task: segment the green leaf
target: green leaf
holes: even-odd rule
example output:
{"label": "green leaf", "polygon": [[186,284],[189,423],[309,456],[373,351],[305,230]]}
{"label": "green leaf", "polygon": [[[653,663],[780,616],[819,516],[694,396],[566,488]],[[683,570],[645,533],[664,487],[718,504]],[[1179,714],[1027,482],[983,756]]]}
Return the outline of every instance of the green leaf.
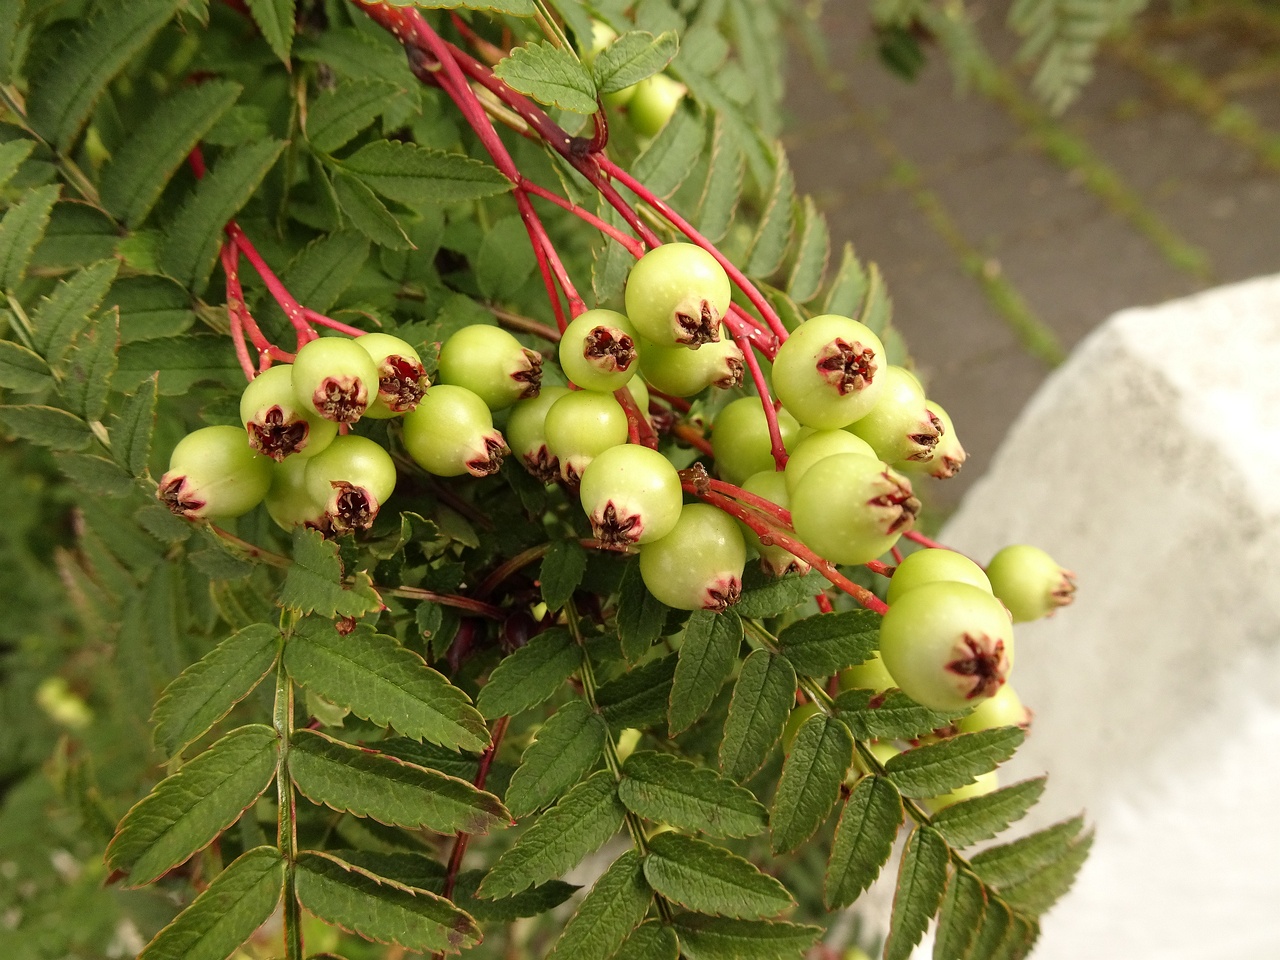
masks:
{"label": "green leaf", "polygon": [[1078,816],[1055,824],[1009,843],[989,848],[974,856],[971,861],[975,871],[982,880],[997,887],[1013,886],[1026,880],[1042,868],[1060,859],[1067,853],[1083,828],[1083,817]]}
{"label": "green leaf", "polygon": [[743,626],[740,618],[731,609],[719,614],[703,611],[695,612],[685,626],[668,707],[669,729],[673,735],[686,729],[698,720],[708,709],[736,664],[743,636]]}
{"label": "green leaf", "polygon": [[961,848],[995,836],[1023,816],[1039,799],[1045,788],[1046,778],[1042,776],[1005,787],[984,796],[975,797],[949,805],[932,816],[932,823],[952,847]]}
{"label": "green leaf", "polygon": [[84,420],[58,408],[38,405],[0,405],[0,424],[16,436],[53,449],[62,450],[80,450],[89,445],[93,438],[88,425]]}
{"label": "green leaf", "polygon": [[199,660],[188,667],[170,683],[154,707],[151,718],[154,741],[166,757],[172,757],[203,735],[261,682],[275,663],[280,637],[278,629],[268,624],[256,624],[233,634]]}
{"label": "green leaf", "polygon": [[982,922],[987,900],[982,884],[968,870],[956,869],[952,874],[939,916],[933,956],[937,960],[955,960],[969,956]]}
{"label": "green leaf", "polygon": [[126,397],[109,431],[112,458],[133,477],[140,477],[145,473],[150,453],[151,440],[156,417],[157,377],[153,376],[143,381],[135,393]]}
{"label": "green leaf", "polygon": [[853,759],[854,744],[847,727],[837,719],[819,713],[810,717],[803,723],[784,763],[770,818],[771,844],[774,853],[789,852],[808,839],[826,819],[839,796],[841,786]]}
{"label": "green leaf", "polygon": [[389,103],[401,88],[384,80],[364,79],[339,84],[333,89],[318,96],[309,104],[306,125],[307,138],[314,149],[322,153],[331,153],[348,143],[385,111]]}
{"label": "green leaf", "polygon": [[890,930],[885,947],[885,960],[907,960],[939,907],[947,883],[948,848],[937,832],[922,825],[914,830],[908,840],[902,856],[892,910]]}
{"label": "green leaf", "polygon": [[639,659],[663,633],[666,618],[667,608],[650,593],[643,583],[638,562],[633,560],[626,567],[620,584],[616,626],[624,655],[630,661]]}
{"label": "green leaf", "polygon": [[1094,834],[1089,833],[1073,842],[1059,858],[1046,864],[1024,879],[1001,887],[1000,894],[1012,906],[1036,915],[1046,912],[1071,888],[1090,851]]}
{"label": "green leaf", "polygon": [[511,182],[494,167],[462,155],[427,149],[413,144],[378,139],[366,145],[341,163],[342,167],[388,198],[412,206],[474,200],[502,193],[511,189]]}
{"label": "green leaf", "polygon": [[116,367],[119,338],[118,331],[119,321],[118,314],[114,309],[101,316],[78,340],[61,388],[72,409],[90,421],[99,421],[105,413],[113,375]]}
{"label": "green leaf", "polygon": [[187,394],[194,384],[207,381],[220,383],[232,390],[243,390],[244,378],[229,337],[217,334],[192,334],[125,344],[120,350],[115,386],[119,389],[131,389],[156,373],[160,373],[157,388],[160,395],[171,396]]}
{"label": "green leaf", "polygon": [[204,289],[212,271],[223,235],[223,228],[240,210],[253,194],[284,148],[283,141],[267,139],[231,149],[223,154],[202,180],[168,225],[159,254],[159,263],[164,272],[197,293]]}
{"label": "green leaf", "polygon": [[742,666],[730,704],[719,754],[720,768],[726,775],[740,782],[746,780],[761,767],[769,751],[778,739],[795,700],[796,672],[786,660],[762,650],[757,650],[748,655]]}
{"label": "green leaf", "polygon": [[425,739],[451,749],[482,750],[489,744],[489,733],[479,712],[472,706],[467,695],[430,667],[415,653],[399,646],[393,637],[376,634],[366,626],[359,626],[347,636],[340,635],[331,622],[318,618],[303,620],[285,648],[284,663],[293,679],[319,695],[378,725],[389,725],[410,738]]}
{"label": "green leaf", "polygon": [[942,741],[913,749],[892,757],[886,764],[887,775],[904,795],[916,798],[940,796],[958,787],[972,783],[977,776],[989,772],[1013,755],[1025,738],[1025,733],[1019,727],[1002,727],[975,733],[960,734]]}
{"label": "green leaf", "polygon": [[81,486],[84,491],[96,496],[100,494],[111,497],[128,497],[134,494],[137,488],[132,479],[125,471],[112,461],[95,455],[63,452],[53,454],[54,459],[63,474]]}
{"label": "green leaf", "polygon": [[664,723],[677,659],[674,654],[657,660],[652,660],[598,687],[597,700],[601,714],[614,730],[632,727],[642,728]]}
{"label": "green leaf", "polygon": [[137,276],[118,279],[111,288],[105,302],[108,307],[115,306],[120,311],[121,338],[124,343],[174,336],[185,332],[194,324],[195,316],[191,308],[190,296],[186,289],[168,278],[157,276]]}
{"label": "green leaf", "polygon": [[288,761],[289,772],[298,789],[313,802],[390,825],[413,829],[423,828],[445,835],[460,832],[480,835],[509,824],[510,816],[497,798],[465,781],[359,747],[348,745],[315,731],[299,730],[293,735]]}
{"label": "green leaf", "polygon": [[829,909],[843,908],[852,904],[877,878],[891,854],[898,831],[903,819],[903,805],[899,793],[887,779],[873,776],[860,779],[854,787],[844,807],[837,827],[825,876],[824,897]]}
{"label": "green leaf", "polygon": [[823,932],[821,928],[781,921],[739,920],[684,914],[676,918],[674,924],[683,956],[689,960],[801,960]]}
{"label": "green leaf", "polygon": [[135,0],[128,4],[112,8],[89,21],[55,57],[50,57],[38,75],[32,78],[28,102],[28,118],[33,128],[65,154],[88,117],[97,99],[107,85],[148,43],[173,14],[178,4],[177,0]]}
{"label": "green leaf", "polygon": [[394,882],[327,854],[316,851],[304,851],[297,858],[296,888],[298,900],[308,911],[327,922],[371,940],[424,952],[458,952],[479,942],[481,934],[473,919],[445,899],[427,891]]}
{"label": "green leaf", "polygon": [[294,0],[247,0],[247,5],[263,36],[279,59],[288,65],[294,36],[295,22]]}
{"label": "green leaf", "polygon": [[227,80],[211,79],[197,85],[183,87],[166,99],[144,120],[134,126],[129,137],[103,169],[100,190],[103,206],[131,228],[141,224],[156,204],[168,183],[193,148],[235,102],[244,88]]}
{"label": "green leaf", "polygon": [[991,897],[988,902],[982,920],[981,926],[976,935],[970,955],[975,960],[990,958],[994,960],[1004,956],[1003,947],[1010,939],[1012,920],[1012,914],[1008,907],[997,898]]}
{"label": "green leaf", "polygon": [[21,392],[37,392],[53,386],[52,374],[47,363],[41,356],[16,343],[6,340],[0,340],[0,388]]}
{"label": "green leaf", "polygon": [[842,248],[841,261],[821,307],[821,313],[832,313],[851,317],[855,315],[866,294],[868,279],[865,271],[855,254],[853,246],[846,242]]}
{"label": "green leaf", "polygon": [[124,816],[105,854],[109,868],[129,874],[129,886],[147,885],[209,844],[241,815],[273,781],[278,760],[276,731],[264,725],[249,725],[234,730],[159,784]]}
{"label": "green leaf", "polygon": [[874,654],[878,646],[880,615],[868,610],[854,610],[844,612],[811,616],[788,625],[778,635],[779,649],[799,674],[814,677],[825,677],[833,675],[843,668],[862,663]]}
{"label": "green leaf", "polygon": [[[300,303],[304,303],[314,310],[325,311],[332,307],[359,273],[369,254],[368,240],[357,231],[341,230],[318,237],[301,250],[281,272],[281,280]],[[273,311],[280,308],[272,304]]]}
{"label": "green leaf", "polygon": [[504,715],[514,715],[548,700],[581,665],[583,652],[566,629],[554,628],[532,637],[528,643],[503,659],[493,671],[477,697],[476,706],[486,718],[495,719]]}
{"label": "green leaf", "polygon": [[829,584],[817,570],[803,576],[789,576],[774,578],[762,573],[758,566],[753,565],[744,576],[743,590],[734,609],[743,619],[763,619],[780,615],[819,593]]}
{"label": "green leaf", "polygon": [[767,812],[750,791],[712,770],[698,767],[688,760],[669,754],[644,751],[633,754],[625,763],[617,794],[628,810],[655,822],[666,823],[683,830],[701,832],[711,836],[740,838],[757,835],[765,829]]}
{"label": "green leaf", "polygon": [[651,33],[633,30],[623,34],[598,54],[592,66],[596,86],[601,95],[620,91],[666,68],[679,51],[679,40],[675,31],[667,31],[656,37]]}
{"label": "green leaf", "polygon": [[12,140],[6,143],[0,144],[0,189],[5,186],[21,166],[30,156],[36,145],[35,140],[21,138]]}
{"label": "green leaf", "polygon": [[478,895],[488,898],[504,897],[562,875],[577,864],[588,854],[598,849],[621,829],[626,811],[618,799],[613,774],[607,770],[601,770],[576,786],[520,836],[515,845],[501,855],[479,888]]}
{"label": "green leaf", "polygon": [[498,13],[505,13],[520,17],[532,17],[536,11],[533,0],[390,0],[392,5],[401,6],[411,5],[429,9],[452,9],[461,7],[469,9],[491,11]]}
{"label": "green leaf", "polygon": [[635,929],[610,960],[678,960],[680,948],[677,938],[672,929],[655,920],[650,920],[643,923]]}
{"label": "green leaf", "polygon": [[742,191],[745,166],[745,159],[735,133],[721,115],[717,114],[713,127],[710,160],[693,220],[702,234],[715,243],[721,240],[728,231]]}
{"label": "green leaf", "polygon": [[343,213],[355,228],[375,243],[391,249],[406,249],[412,245],[406,233],[394,216],[368,186],[358,178],[342,170],[335,170],[332,182],[335,196]]}
{"label": "green leaf", "polygon": [[0,223],[0,289],[14,292],[25,275],[33,250],[42,237],[49,223],[52,208],[59,195],[60,188],[56,183],[29,191],[23,200],[10,206]]}
{"label": "green leaf", "polygon": [[772,917],[793,906],[795,901],[778,880],[762,872],[751,862],[709,842],[667,831],[649,839],[650,853],[644,864],[645,875],[654,890],[671,901],[695,912],[723,916],[745,918]]}
{"label": "green leaf", "polygon": [[774,180],[750,250],[747,256],[746,272],[753,276],[767,277],[775,272],[781,264],[790,240],[793,222],[794,178],[784,151],[779,146],[774,149]]}
{"label": "green leaf", "polygon": [[271,916],[280,900],[285,878],[285,864],[275,847],[263,846],[246,851],[217,876],[178,916],[158,933],[139,955],[139,960],[221,960],[233,953]]}
{"label": "green leaf", "polygon": [[631,932],[643,921],[654,896],[644,876],[640,854],[632,849],[621,855],[600,877],[567,922],[561,935],[547,955],[548,960],[598,960],[612,956]]}
{"label": "green leaf", "polygon": [[402,90],[414,89],[417,82],[410,70],[402,47],[389,36],[366,33],[354,28],[335,27],[332,23],[330,28],[317,35],[298,37],[294,52],[297,58],[310,62],[319,62],[352,79],[377,79],[385,81]]}
{"label": "green leaf", "polygon": [[89,265],[97,261],[116,257],[130,241],[138,242],[138,238],[120,238],[117,225],[108,216],[92,206],[65,198],[52,209],[48,226],[31,257],[29,268],[57,272],[66,271]]}
{"label": "green leaf", "polygon": [[797,302],[804,303],[814,298],[819,293],[830,255],[830,237],[826,220],[810,196],[804,196],[801,208],[801,224],[797,240],[797,250],[786,287],[788,295]]}
{"label": "green leaf", "polygon": [[576,541],[568,540],[555,541],[540,565],[539,576],[540,587],[543,599],[551,611],[559,611],[572,597],[573,593],[580,585],[586,570],[587,554]]}
{"label": "green leaf", "polygon": [[691,110],[678,108],[658,134],[635,161],[634,170],[636,177],[645,183],[655,195],[661,198],[670,197],[690,174],[702,154],[706,139],[701,117]]}
{"label": "green leaf", "polygon": [[36,345],[53,367],[61,364],[75,339],[88,324],[92,313],[102,301],[116,276],[120,262],[113,259],[91,265],[58,284],[49,297],[42,299],[31,319]]}
{"label": "green leaf", "polygon": [[358,584],[350,590],[341,585],[343,573],[336,543],[324,539],[320,532],[299,527],[295,530],[293,540],[293,564],[288,570],[280,596],[280,604],[303,614],[316,613],[323,617],[358,617],[380,608],[381,602],[370,588]]}
{"label": "green leaf", "polygon": [[494,66],[493,74],[514,89],[542,103],[552,105],[574,113],[591,114],[597,110],[595,82],[586,67],[569,52],[545,42],[523,44],[513,49],[509,55]]}
{"label": "green leaf", "polygon": [[521,764],[513,776],[505,797],[507,805],[513,816],[521,818],[552,802],[590,770],[601,757],[607,732],[607,723],[582,700],[576,700],[563,705],[539,728],[535,739],[525,751]]}
{"label": "green leaf", "polygon": [[834,703],[840,716],[849,726],[856,739],[862,740],[887,739],[913,739],[949,725],[966,711],[948,712],[937,712],[922,706],[899,690],[891,689],[881,694],[868,690],[853,689],[840,694]]}
{"label": "green leaf", "polygon": [[884,336],[892,316],[892,303],[888,295],[887,288],[877,264],[871,263],[869,269],[868,290],[861,314],[858,319],[879,336]]}
{"label": "green leaf", "polygon": [[580,887],[562,881],[554,880],[507,898],[496,900],[479,899],[474,893],[485,875],[485,870],[471,870],[459,875],[455,888],[454,903],[482,923],[508,923],[524,917],[536,917],[546,914],[570,898]]}

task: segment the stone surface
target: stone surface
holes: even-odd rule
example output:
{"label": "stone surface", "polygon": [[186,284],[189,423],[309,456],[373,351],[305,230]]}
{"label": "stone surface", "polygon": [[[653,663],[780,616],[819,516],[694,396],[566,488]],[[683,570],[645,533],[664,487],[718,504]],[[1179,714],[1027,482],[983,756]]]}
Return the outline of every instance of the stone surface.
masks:
{"label": "stone surface", "polygon": [[1079,575],[1077,602],[1048,621],[1019,625],[1015,686],[1037,714],[1030,739],[1006,769],[1005,783],[1049,770],[1050,787],[1027,826],[1041,826],[1085,809],[1098,834],[1093,851],[1074,889],[1044,921],[1038,960],[1100,956],[1142,960],[1223,960],[1274,955],[1280,940],[1280,827],[1274,815],[1280,772],[1275,745],[1280,732],[1280,435],[1280,275],[1223,287],[1157,307],[1122,311],[1085,339],[1031,400],[941,536],[945,542],[984,563],[1005,543],[1034,542]]}

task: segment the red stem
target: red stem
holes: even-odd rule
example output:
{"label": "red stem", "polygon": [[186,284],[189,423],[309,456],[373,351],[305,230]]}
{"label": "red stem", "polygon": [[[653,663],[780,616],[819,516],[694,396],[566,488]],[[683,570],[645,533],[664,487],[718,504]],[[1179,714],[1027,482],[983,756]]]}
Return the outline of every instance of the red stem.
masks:
{"label": "red stem", "polygon": [[645,251],[644,245],[604,220],[528,179],[522,179],[521,187],[529,193],[551,202],[573,214],[620,244],[638,259]]}
{"label": "red stem", "polygon": [[[496,720],[492,731],[490,745],[486,748],[481,757],[477,774],[473,782],[478,789],[483,789],[495,755],[505,735],[509,722],[509,717],[503,716]],[[456,881],[470,837],[469,833],[459,832],[455,837],[444,883],[443,896],[448,899],[452,898]]]}
{"label": "red stem", "polygon": [[[904,537],[925,547],[929,548],[950,550],[952,549],[927,537],[916,531],[909,531],[904,534]],[[902,558],[899,556],[899,563]]]}
{"label": "red stem", "polygon": [[681,441],[697,449],[709,457],[714,457],[714,451],[709,441],[691,425],[678,423],[672,429],[672,433]]}
{"label": "red stem", "polygon": [[318,324],[341,332],[353,337],[363,336],[367,331],[343,323],[311,309],[303,307],[303,316],[309,323]]}
{"label": "red stem", "polygon": [[776,470],[784,470],[788,457],[781,434],[776,411],[761,368],[750,343],[743,337],[734,337],[743,354],[747,367],[760,398],[770,439],[771,451]]}
{"label": "red stem", "polygon": [[304,309],[296,300],[265,261],[237,223],[233,220],[227,223],[224,229],[229,239],[244,255],[262,279],[268,290],[284,312],[295,331],[299,348],[309,341],[317,338],[315,331],[307,322]]}
{"label": "red stem", "polygon": [[771,515],[774,520],[790,529],[792,521],[790,512],[779,505],[765,498],[722,480],[708,478],[704,481],[712,491],[732,497],[755,508]]}
{"label": "red stem", "polygon": [[657,437],[647,419],[639,408],[638,404],[628,388],[624,386],[614,391],[614,396],[623,408],[627,418],[628,426],[629,442],[639,444],[656,450],[658,446]]}
{"label": "red stem", "polygon": [[[894,568],[880,561],[869,561],[864,565],[871,571],[886,577],[891,577],[894,572]],[[898,553],[897,548],[891,548],[895,554]]]}

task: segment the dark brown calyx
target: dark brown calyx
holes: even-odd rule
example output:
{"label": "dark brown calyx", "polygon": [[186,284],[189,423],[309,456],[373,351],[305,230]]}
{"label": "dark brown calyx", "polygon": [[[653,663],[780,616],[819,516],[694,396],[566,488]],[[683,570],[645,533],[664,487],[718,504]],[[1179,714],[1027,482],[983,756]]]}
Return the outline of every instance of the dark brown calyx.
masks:
{"label": "dark brown calyx", "polygon": [[196,495],[186,475],[166,476],[162,478],[157,491],[157,498],[176,516],[187,518],[194,518],[207,502]]}
{"label": "dark brown calyx", "polygon": [[532,399],[537,397],[540,392],[542,373],[542,355],[526,347],[523,351],[524,365],[511,374],[511,378],[523,385],[518,399]]}
{"label": "dark brown calyx", "polygon": [[379,512],[379,503],[363,488],[357,487],[345,481],[330,481],[335,490],[326,513],[329,523],[329,528],[334,535],[342,535],[348,533],[370,529]]}
{"label": "dark brown calyx", "polygon": [[283,409],[276,404],[247,424],[248,441],[251,448],[278,463],[288,456],[305,448],[310,426],[302,417],[287,418]]}
{"label": "dark brown calyx", "polygon": [[496,473],[501,467],[503,460],[503,456],[507,449],[500,435],[494,435],[483,437],[483,449],[474,457],[465,463],[470,474],[477,477],[484,477]]}
{"label": "dark brown calyx", "polygon": [[379,396],[388,407],[397,413],[403,413],[413,410],[422,399],[428,386],[428,381],[423,366],[411,358],[393,355],[383,359],[379,365]]}
{"label": "dark brown calyx", "polygon": [[704,609],[720,612],[737,603],[741,594],[741,581],[739,577],[733,576],[723,577],[707,588],[706,594],[707,600],[704,604]]}
{"label": "dark brown calyx", "polygon": [[636,360],[638,355],[634,341],[631,337],[619,330],[601,325],[594,328],[584,337],[583,356],[594,366],[604,372],[627,371]]}
{"label": "dark brown calyx", "polygon": [[930,472],[933,477],[940,479],[949,479],[959,473],[965,460],[963,456],[958,457],[945,453],[940,455],[935,455],[933,468]]}
{"label": "dark brown calyx", "polygon": [[739,387],[743,384],[744,376],[744,360],[739,357],[729,356],[724,359],[723,369],[719,377],[711,382],[714,387],[725,389],[731,389]]}
{"label": "dark brown calyx", "polygon": [[312,399],[317,412],[325,419],[341,423],[350,423],[358,421],[363,415],[368,406],[368,394],[365,384],[357,377],[326,377],[316,389]]}
{"label": "dark brown calyx", "polygon": [[878,370],[876,352],[857,341],[851,342],[836,337],[819,352],[816,367],[823,379],[834,387],[841,396],[860,391],[871,385]]}
{"label": "dark brown calyx", "polygon": [[1059,583],[1051,590],[1049,595],[1054,605],[1058,607],[1068,605],[1073,601],[1076,590],[1075,576],[1074,572],[1063,569]]}
{"label": "dark brown calyx", "polygon": [[921,507],[921,502],[914,496],[911,486],[904,480],[887,472],[881,475],[886,489],[881,493],[867,501],[869,507],[879,508],[879,515],[886,535],[907,531],[912,529]]}
{"label": "dark brown calyx", "polygon": [[908,438],[916,450],[906,458],[911,461],[924,462],[933,459],[936,447],[945,431],[944,427],[940,419],[930,412],[926,410],[927,421],[922,421],[917,431],[908,434]]}
{"label": "dark brown calyx", "polygon": [[703,299],[694,312],[677,308],[673,315],[677,329],[675,340],[679,343],[695,348],[707,343],[719,342],[719,329],[721,317],[717,315],[708,301]]}
{"label": "dark brown calyx", "polygon": [[522,458],[523,464],[529,473],[545,485],[555,482],[559,477],[559,463],[557,458],[549,452],[545,444],[531,453],[525,454]]}
{"label": "dark brown calyx", "polygon": [[592,514],[591,521],[594,533],[602,546],[609,547],[627,546],[636,542],[643,533],[643,525],[641,517],[637,514],[620,514],[614,502],[610,499],[602,509]]}
{"label": "dark brown calyx", "polygon": [[987,698],[995,694],[1005,682],[1009,671],[1009,664],[1003,640],[993,639],[986,634],[972,635],[966,633],[957,644],[953,660],[946,664],[946,669],[963,680],[963,689],[967,699]]}

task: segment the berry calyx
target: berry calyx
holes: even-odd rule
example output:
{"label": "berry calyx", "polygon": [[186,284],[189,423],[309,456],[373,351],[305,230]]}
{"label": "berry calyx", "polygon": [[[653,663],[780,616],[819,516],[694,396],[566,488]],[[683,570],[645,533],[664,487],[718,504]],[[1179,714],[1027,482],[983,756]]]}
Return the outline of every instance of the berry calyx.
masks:
{"label": "berry calyx", "polygon": [[175,515],[189,519],[210,519],[233,518],[247,514],[263,500],[271,484],[271,460],[255,452],[249,447],[244,431],[232,426],[210,426],[196,430],[179,441],[171,456],[168,470],[159,481],[157,496]]}
{"label": "berry calyx", "polygon": [[661,602],[677,609],[722,611],[737,602],[741,593],[741,579],[746,557],[746,545],[736,521],[711,505],[696,503],[684,506],[675,526],[666,536],[641,546],[639,561],[642,578],[650,593]]}
{"label": "berry calyx", "polygon": [[491,411],[505,409],[519,400],[526,400],[537,396],[541,388],[542,370],[542,356],[535,351],[525,347],[509,332],[499,327],[485,324],[472,324],[456,331],[441,346],[437,375],[439,383],[463,387],[480,397]]}
{"label": "berry calyx", "polygon": [[308,461],[304,478],[307,492],[313,501],[323,504],[323,519],[313,525],[337,535],[370,529],[381,507],[394,491],[396,480],[396,468],[390,454],[374,440],[354,435],[337,437],[325,451]]}
{"label": "berry calyx", "polygon": [[561,367],[572,382],[586,389],[610,392],[626,385],[635,374],[638,364],[638,335],[627,317],[615,311],[603,309],[585,311],[569,323],[561,338],[558,350]]}
{"label": "berry calyx", "polygon": [[326,337],[308,342],[299,349],[292,366],[292,382],[295,395],[300,403],[324,419],[339,423],[354,423],[360,419],[377,393],[378,383],[378,369],[370,355],[352,340],[336,337]]}
{"label": "berry calyx", "polygon": [[804,544],[834,563],[861,564],[877,558],[890,549],[904,533],[913,528],[920,506],[908,481],[881,462],[857,453],[845,453],[826,457],[809,468],[795,488],[791,503],[793,527]]}
{"label": "berry calyx", "polygon": [[882,342],[868,327],[850,318],[826,313],[803,322],[779,348],[773,364],[773,388],[784,407],[803,424],[821,429],[842,428],[866,415],[877,402],[883,391],[882,372],[887,365]]}
{"label": "berry calyx", "polygon": [[908,555],[894,570],[886,596],[886,601],[891,604],[907,592],[924,584],[939,581],[955,581],[971,584],[991,594],[991,584],[981,567],[970,559],[954,551],[928,547]]}
{"label": "berry calyx", "polygon": [[967,454],[959,440],[950,417],[942,407],[934,401],[926,399],[926,408],[929,414],[941,424],[941,434],[934,448],[932,458],[925,462],[915,461],[899,461],[894,468],[912,472],[922,472],[939,479],[950,479],[959,473],[967,458]]}
{"label": "berry calyx", "polygon": [[605,450],[590,461],[581,476],[580,493],[581,503],[590,520],[595,537],[605,546],[615,547],[652,542],[665,536],[674,528],[681,512],[683,497],[680,479],[675,467],[657,451],[635,444],[622,444]]}
{"label": "berry calyx", "polygon": [[366,416],[376,419],[385,419],[405,413],[415,408],[425,393],[429,383],[420,355],[410,344],[398,337],[381,333],[370,333],[356,338],[354,342],[361,346],[375,362],[378,372],[378,385],[377,398],[366,411]]}
{"label": "berry calyx", "polygon": [[446,477],[468,474],[478,477],[489,476],[500,469],[507,446],[502,434],[494,428],[490,409],[482,398],[464,387],[437,382],[415,409],[404,416],[403,435],[406,449],[412,459],[431,474]]}
{"label": "berry calyx", "polygon": [[642,337],[660,346],[696,346],[719,341],[722,318],[730,305],[731,287],[727,274],[713,256],[701,248],[688,243],[668,243],[649,251],[631,269],[624,292],[626,314]]}
{"label": "berry calyx", "polygon": [[881,623],[880,656],[899,689],[924,706],[939,711],[962,710],[993,696],[1006,681],[1013,662],[1013,631],[1008,615],[998,600],[976,586],[952,581],[936,581],[911,590],[891,604]]}
{"label": "berry calyx", "polygon": [[337,423],[322,418],[298,401],[293,387],[292,365],[280,363],[258,374],[245,388],[240,399],[240,418],[246,429],[250,448],[278,463],[290,456],[310,457],[323,450],[337,436]]}
{"label": "berry calyx", "polygon": [[1035,546],[1022,544],[1008,546],[999,551],[987,566],[987,573],[994,593],[1008,608],[1015,622],[1027,622],[1051,615],[1061,607],[1071,603],[1076,589],[1075,574],[1063,568],[1045,551]]}

